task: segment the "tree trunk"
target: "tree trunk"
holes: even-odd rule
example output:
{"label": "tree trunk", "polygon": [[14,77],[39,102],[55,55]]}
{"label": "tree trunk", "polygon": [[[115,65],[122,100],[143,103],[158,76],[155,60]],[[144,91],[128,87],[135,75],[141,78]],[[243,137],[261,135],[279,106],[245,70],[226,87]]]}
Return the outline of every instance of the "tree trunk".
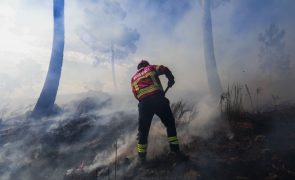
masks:
{"label": "tree trunk", "polygon": [[115,56],[114,47],[112,43],[111,48],[111,58],[112,72],[113,83],[115,88],[117,89],[116,75],[115,70]]}
{"label": "tree trunk", "polygon": [[202,17],[203,33],[204,53],[205,60],[207,75],[209,89],[214,96],[220,96],[223,91],[217,69],[217,67],[214,52],[213,35],[212,30],[211,9],[211,0],[202,0]]}
{"label": "tree trunk", "polygon": [[48,115],[54,112],[54,105],[60,80],[63,61],[64,41],[64,0],[54,0],[53,4],[54,24],[54,28],[53,43],[51,57],[48,71],[47,75],[42,91],[35,107],[33,111],[33,115]]}

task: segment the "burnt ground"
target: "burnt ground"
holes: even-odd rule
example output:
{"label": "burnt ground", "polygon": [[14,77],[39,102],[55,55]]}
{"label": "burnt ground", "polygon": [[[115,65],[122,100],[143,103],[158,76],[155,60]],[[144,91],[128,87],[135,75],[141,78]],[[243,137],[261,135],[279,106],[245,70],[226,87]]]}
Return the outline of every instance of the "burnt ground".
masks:
{"label": "burnt ground", "polygon": [[235,179],[239,180],[254,179],[295,179],[295,105],[287,105],[285,106],[278,106],[270,110],[258,113],[242,113],[231,117],[229,121],[230,127],[234,136],[230,137],[221,126],[210,138],[194,137],[191,142],[181,146],[182,151],[189,156],[189,160],[180,160],[172,157],[165,152],[149,160],[147,164],[143,166],[135,165],[133,156],[119,156],[116,168],[116,176],[114,171],[115,167],[114,163],[100,166],[89,172],[84,171],[83,167],[92,164],[95,157],[98,153],[111,154],[114,150],[114,143],[118,138],[136,130],[137,124],[135,113],[118,112],[105,116],[90,116],[86,114],[79,114],[54,124],[51,128],[51,121],[32,123],[28,122],[8,127],[1,127],[0,136],[0,150],[1,154],[0,169],[0,178],[18,180],[57,180],[61,179],[68,180],[124,179],[211,179]]}
{"label": "burnt ground", "polygon": [[178,160],[166,154],[163,154],[151,160],[146,164],[141,166],[130,166],[131,160],[127,158],[118,162],[116,176],[110,169],[114,169],[114,164],[111,164],[107,167],[101,167],[86,175],[80,175],[68,177],[70,179],[152,179],[209,179],[219,179],[223,180],[235,179],[240,180],[255,179],[295,179],[295,106],[287,105],[289,106],[276,107],[275,109],[259,113],[252,114],[248,113],[239,114],[230,121],[231,129],[234,135],[231,139],[221,130],[208,139],[199,138],[195,138],[194,141],[182,147],[182,151],[189,156],[189,160]]}

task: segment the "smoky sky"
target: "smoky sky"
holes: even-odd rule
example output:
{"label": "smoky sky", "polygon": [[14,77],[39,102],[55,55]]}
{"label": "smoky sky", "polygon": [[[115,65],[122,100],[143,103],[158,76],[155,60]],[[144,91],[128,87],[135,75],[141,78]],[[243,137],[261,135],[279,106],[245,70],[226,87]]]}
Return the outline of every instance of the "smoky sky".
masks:
{"label": "smoky sky", "polygon": [[258,1],[254,0],[247,0],[245,1],[239,1],[239,2],[235,8],[235,12],[234,13],[238,15],[236,16],[231,17],[232,24],[232,28],[235,29],[236,33],[240,32],[238,31],[244,31],[242,32],[248,31],[254,26],[261,24],[268,23],[266,24],[275,23],[279,23],[283,21],[289,21],[289,18],[290,19],[295,16],[295,15],[294,11],[290,10],[295,6],[295,2],[290,0],[281,0],[283,1],[275,0],[262,0]]}
{"label": "smoky sky", "polygon": [[[130,54],[135,53],[137,49],[136,43],[140,38],[140,33],[134,28],[129,27],[125,24],[124,20],[128,14],[122,7],[120,3],[115,1],[102,1],[101,5],[102,7],[102,11],[98,11],[101,7],[91,8],[85,8],[84,10],[86,18],[89,23],[82,25],[81,24],[77,30],[77,33],[81,40],[94,51],[101,54],[106,54],[103,58],[95,54],[95,65],[105,61],[109,60],[112,52],[111,47],[113,48],[114,55],[116,61],[120,61],[126,58]],[[97,28],[105,29],[107,31],[103,32],[97,31]],[[102,16],[109,20],[106,23],[104,18],[98,18],[98,16]],[[117,29],[114,31],[108,31],[110,29],[115,28]],[[97,27],[97,23],[101,25],[100,27]]]}
{"label": "smoky sky", "polygon": [[116,39],[113,39],[111,42],[113,43],[115,55],[114,54],[115,58],[121,59],[125,58],[131,53],[135,53],[137,49],[136,42],[140,39],[140,35],[136,29],[132,29],[124,26],[121,36]]}
{"label": "smoky sky", "polygon": [[157,11],[157,12],[153,18],[155,19],[153,20],[162,20],[163,24],[163,26],[165,26],[167,30],[172,29],[175,25],[191,7],[190,1],[188,0],[178,1],[180,0],[147,0],[145,6],[147,9],[142,13],[149,13],[149,10],[153,10]]}
{"label": "smoky sky", "polygon": [[111,16],[115,16],[123,20],[126,17],[127,13],[121,6],[119,2],[113,1],[104,1],[104,8],[103,8],[105,13]]}
{"label": "smoky sky", "polygon": [[[140,59],[147,59],[154,64],[163,64],[169,67],[176,77],[176,85],[170,92],[181,95],[186,91],[195,92],[207,92],[207,86],[203,52],[201,12],[201,6],[199,1],[185,0],[146,0],[142,1],[126,0],[92,0],[82,1],[73,0],[65,2],[65,42],[64,63],[58,95],[87,91],[86,86],[99,91],[112,91],[111,67],[110,63],[112,43],[116,52],[115,56],[117,65],[116,69],[118,76],[118,86],[121,92],[133,99],[130,89],[130,78],[136,69],[136,65]],[[275,24],[286,33],[283,38],[284,46],[284,53],[290,57],[290,71],[288,77],[292,77],[294,70],[295,25],[293,8],[295,4],[294,0],[225,0],[220,4],[212,10],[212,18],[214,45],[217,65],[223,87],[233,82],[251,82],[261,78],[260,84],[264,85],[264,75],[259,66],[259,53],[261,45],[259,41],[259,34],[263,33],[271,24]],[[0,1],[0,17],[2,24],[0,31],[1,45],[0,54],[1,85],[0,92],[11,97],[28,97],[37,98],[44,82],[48,67],[52,45],[53,21],[52,2],[48,1],[28,0]],[[21,63],[26,64],[29,69],[21,73],[17,65]],[[33,71],[35,63],[40,64],[37,71]],[[93,62],[101,62],[94,67]],[[268,86],[277,86],[276,82]]]}

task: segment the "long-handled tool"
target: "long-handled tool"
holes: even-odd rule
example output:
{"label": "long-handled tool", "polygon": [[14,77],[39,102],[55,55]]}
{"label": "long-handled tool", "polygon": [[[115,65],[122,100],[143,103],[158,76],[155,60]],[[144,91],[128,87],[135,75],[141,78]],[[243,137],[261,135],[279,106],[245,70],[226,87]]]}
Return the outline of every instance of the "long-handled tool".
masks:
{"label": "long-handled tool", "polygon": [[164,96],[166,94],[170,87],[171,86],[167,86],[164,92]]}

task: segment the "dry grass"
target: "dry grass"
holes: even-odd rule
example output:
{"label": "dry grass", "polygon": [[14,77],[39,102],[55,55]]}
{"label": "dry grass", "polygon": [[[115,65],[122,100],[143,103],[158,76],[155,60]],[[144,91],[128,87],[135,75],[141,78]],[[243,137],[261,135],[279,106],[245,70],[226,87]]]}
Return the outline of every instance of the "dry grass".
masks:
{"label": "dry grass", "polygon": [[241,116],[242,112],[244,112],[243,99],[243,87],[239,84],[234,84],[231,86],[232,87],[228,86],[227,91],[221,95],[220,102],[221,113],[226,116],[226,117],[230,122],[235,118],[237,118]]}
{"label": "dry grass", "polygon": [[[234,120],[235,119],[242,118],[242,115],[246,113],[259,113],[261,110],[261,88],[259,87],[252,91],[251,90],[247,84],[243,85],[239,83],[234,83],[232,86],[228,85],[227,90],[227,91],[222,94],[220,98],[220,106],[221,114],[227,118],[230,122]],[[279,97],[274,95],[272,96],[274,107],[276,107],[277,106]]]}
{"label": "dry grass", "polygon": [[171,109],[174,116],[176,122],[176,126],[178,126],[178,127],[186,125],[194,119],[192,118],[195,118],[197,114],[197,112],[194,106],[190,106],[185,103],[184,101],[180,100],[176,102],[171,104]]}

